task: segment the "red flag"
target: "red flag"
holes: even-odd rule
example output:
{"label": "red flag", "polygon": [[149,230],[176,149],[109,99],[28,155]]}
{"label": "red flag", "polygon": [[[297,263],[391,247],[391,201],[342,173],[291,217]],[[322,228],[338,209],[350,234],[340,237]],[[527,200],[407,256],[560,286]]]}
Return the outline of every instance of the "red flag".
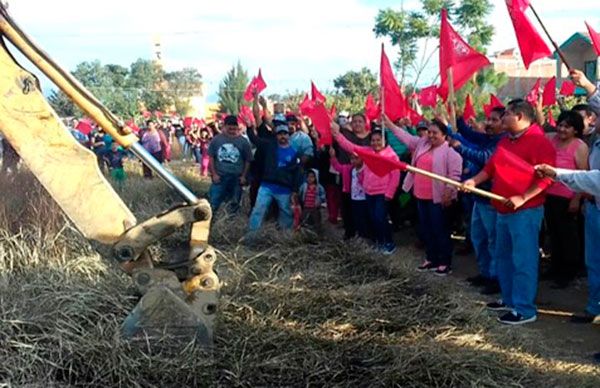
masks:
{"label": "red flag", "polygon": [[418,101],[421,106],[426,106],[435,107],[437,102],[438,88],[436,85],[431,85],[420,90],[418,94]]}
{"label": "red flag", "polygon": [[468,94],[465,100],[465,105],[463,111],[463,119],[466,121],[477,116],[473,106],[472,101],[470,94]]}
{"label": "red flag", "polygon": [[314,102],[309,99],[308,94],[305,94],[305,96],[303,100],[299,105],[300,112],[307,117],[314,108]]}
{"label": "red flag", "polygon": [[185,128],[190,128],[192,124],[193,120],[192,117],[185,117],[183,121],[183,124]]}
{"label": "red flag", "polygon": [[336,108],[336,106],[334,102],[331,107],[329,112],[329,116],[332,118],[336,117],[337,113]]}
{"label": "red flag", "polygon": [[374,102],[373,96],[369,93],[367,96],[365,103],[365,115],[369,124],[372,121],[377,119],[380,115],[381,114],[379,105]]}
{"label": "red flag", "polygon": [[442,8],[442,15],[440,35],[439,66],[441,82],[438,92],[441,97],[446,100],[448,93],[448,86],[447,73],[448,69],[452,70],[454,89],[457,90],[465,84],[475,72],[491,63],[486,56],[478,52],[468,45],[449,23],[446,10]]}
{"label": "red flag", "polygon": [[545,84],[542,99],[542,105],[545,106],[555,105],[557,100],[556,99],[556,77],[553,77]]}
{"label": "red flag", "polygon": [[319,146],[332,144],[331,123],[331,119],[327,110],[324,104],[316,102],[313,109],[306,115],[309,116],[315,128],[319,134]]}
{"label": "red flag", "polygon": [[261,93],[267,86],[262,76],[261,68],[259,70],[257,76],[253,77],[246,89],[243,96],[244,100],[248,101],[252,101],[254,97],[254,93]]}
{"label": "red flag", "polygon": [[238,117],[238,121],[244,123],[249,122],[253,124],[254,126],[255,122],[254,116],[252,110],[249,106],[245,105],[241,105],[240,108]]}
{"label": "red flag", "polygon": [[355,152],[363,161],[367,166],[373,173],[381,177],[385,176],[391,172],[395,170],[406,170],[407,164],[398,160],[387,157],[375,152],[371,149],[360,148],[356,148]]}
{"label": "red flag", "polygon": [[556,122],[553,116],[552,110],[550,108],[548,111],[548,118],[547,120],[548,124],[554,127],[556,127]]}
{"label": "red flag", "polygon": [[526,96],[525,99],[527,102],[533,106],[536,106],[539,97],[541,85],[541,78],[538,78],[536,82],[530,91]]}
{"label": "red flag", "polygon": [[485,114],[488,118],[494,108],[499,107],[504,107],[503,103],[493,94],[491,94],[490,97],[490,103],[488,104],[484,104],[483,108]]}
{"label": "red flag", "polygon": [[525,12],[529,4],[529,0],[506,0],[508,11],[512,21],[522,58],[527,70],[531,63],[538,59],[550,56],[552,52],[526,15]]}
{"label": "red flag", "polygon": [[157,110],[153,112],[154,116],[159,120],[161,120],[163,118],[164,114],[160,111]]}
{"label": "red flag", "polygon": [[151,112],[146,110],[142,112],[142,116],[146,119],[147,119],[151,118],[152,114]]}
{"label": "red flag", "polygon": [[313,81],[311,81],[311,100],[313,101],[317,101],[323,103],[326,101],[326,97],[322,94],[320,92],[317,88]]}
{"label": "red flag", "polygon": [[407,113],[408,117],[411,122],[412,125],[415,126],[420,122],[423,121],[423,116],[413,109],[409,107],[408,106]]}
{"label": "red flag", "polygon": [[494,166],[494,179],[498,181],[504,181],[506,186],[511,187],[515,193],[525,193],[532,185],[536,177],[534,167],[517,155],[508,150],[503,147],[498,147],[496,151],[493,155],[490,161]]}
{"label": "red flag", "polygon": [[132,130],[135,134],[139,133],[140,129],[135,123],[133,120],[128,120],[130,121],[126,122],[126,126]]}
{"label": "red flag", "polygon": [[406,115],[405,106],[406,106],[405,99],[401,91],[394,75],[388,58],[382,45],[380,68],[380,84],[382,88],[383,112],[393,121],[398,120]]}
{"label": "red flag", "polygon": [[84,118],[80,120],[75,128],[76,129],[80,132],[87,136],[93,129],[92,123],[89,119],[85,118]]}
{"label": "red flag", "polygon": [[574,95],[574,94],[576,87],[574,83],[568,80],[564,80],[562,83],[559,93],[563,96],[570,96]]}
{"label": "red flag", "polygon": [[593,29],[586,21],[585,23],[588,29],[593,46],[597,55],[600,56],[600,34]]}

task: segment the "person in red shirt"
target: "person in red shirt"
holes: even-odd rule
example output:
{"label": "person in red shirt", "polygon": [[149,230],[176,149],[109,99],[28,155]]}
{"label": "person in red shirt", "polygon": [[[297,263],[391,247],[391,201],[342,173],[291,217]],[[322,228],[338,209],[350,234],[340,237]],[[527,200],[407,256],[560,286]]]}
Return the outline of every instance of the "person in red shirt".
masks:
{"label": "person in red shirt", "polygon": [[[465,186],[473,187],[491,179],[493,192],[508,199],[504,202],[492,201],[498,213],[496,229],[496,256],[502,300],[487,304],[489,310],[508,312],[497,319],[504,324],[517,325],[535,321],[537,317],[535,298],[537,293],[539,249],[539,233],[544,213],[545,190],[552,185],[552,179],[536,177],[532,165],[543,164],[555,165],[556,152],[550,141],[546,138],[543,131],[535,122],[536,118],[534,109],[529,103],[519,99],[510,102],[503,117],[503,124],[509,135],[499,142],[496,150],[482,171],[471,179],[464,182]],[[526,172],[508,169],[501,155],[512,155],[532,171]]]}

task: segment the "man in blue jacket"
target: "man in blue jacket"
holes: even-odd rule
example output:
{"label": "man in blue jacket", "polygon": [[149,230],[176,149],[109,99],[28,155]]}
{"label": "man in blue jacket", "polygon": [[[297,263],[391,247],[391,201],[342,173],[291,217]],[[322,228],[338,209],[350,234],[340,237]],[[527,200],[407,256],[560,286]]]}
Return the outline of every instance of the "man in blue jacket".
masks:
{"label": "man in blue jacket", "polygon": [[[500,289],[497,278],[495,255],[496,211],[488,199],[475,195],[473,208],[471,216],[471,224],[470,237],[478,260],[479,275],[466,280],[475,286],[483,286],[482,293],[487,295],[498,293]],[[476,132],[461,117],[457,121],[457,128],[460,136],[453,135],[449,142],[462,157],[468,169],[468,175],[473,176],[481,170],[494,152],[500,139],[505,136],[504,129],[502,125],[503,107],[495,107],[486,121],[486,127],[487,133]],[[489,191],[491,187],[491,182],[486,182],[479,188]]]}

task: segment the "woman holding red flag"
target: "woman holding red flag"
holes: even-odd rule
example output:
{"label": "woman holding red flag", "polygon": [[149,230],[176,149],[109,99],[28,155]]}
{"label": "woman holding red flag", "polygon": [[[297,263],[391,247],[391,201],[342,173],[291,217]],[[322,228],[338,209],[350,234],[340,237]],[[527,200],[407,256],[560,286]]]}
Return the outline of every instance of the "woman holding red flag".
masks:
{"label": "woman holding red flag", "polygon": [[[452,250],[453,250],[447,219],[446,210],[457,197],[457,190],[453,187],[418,174],[409,173],[404,181],[403,188],[407,192],[413,189],[413,193],[417,200],[419,223],[419,233],[426,246],[426,260],[418,267],[418,271],[433,271],[436,276],[447,276],[451,271]],[[395,125],[388,117],[383,115],[384,125],[391,130],[394,135],[408,147],[412,154],[412,165],[418,168],[436,173],[454,180],[460,180],[462,169],[462,157],[448,145],[446,138],[449,128],[439,120],[435,120],[428,126],[428,137],[421,137],[412,135],[402,128]]]}
{"label": "woman holding red flag", "polygon": [[[387,255],[394,254],[396,247],[392,237],[392,230],[387,218],[387,202],[391,200],[399,183],[400,174],[399,170],[395,170],[381,177],[373,172],[367,165],[359,172],[359,179],[364,187],[369,215],[371,224],[374,228],[374,239],[378,250],[382,253]],[[340,126],[336,123],[332,121],[331,130],[334,138],[338,143],[342,149],[349,153],[353,153],[357,150],[368,150],[389,158],[398,162],[398,157],[391,147],[385,146],[382,131],[372,131],[370,137],[371,141],[369,146],[359,146],[354,144],[340,133]]]}

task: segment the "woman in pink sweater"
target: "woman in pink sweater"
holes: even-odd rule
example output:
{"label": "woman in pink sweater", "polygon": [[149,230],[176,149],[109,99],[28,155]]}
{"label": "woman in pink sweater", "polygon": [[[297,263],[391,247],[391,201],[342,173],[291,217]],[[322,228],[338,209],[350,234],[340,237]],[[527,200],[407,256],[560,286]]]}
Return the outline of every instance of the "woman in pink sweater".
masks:
{"label": "woman in pink sweater", "polygon": [[[399,171],[394,171],[383,177],[378,176],[366,166],[361,170],[359,177],[365,192],[370,221],[374,229],[374,239],[378,249],[383,253],[387,255],[391,254],[397,249],[392,239],[392,233],[390,225],[387,219],[387,202],[392,199],[399,184],[400,175]],[[358,149],[371,149],[376,152],[391,159],[399,160],[396,154],[389,146],[384,145],[383,131],[375,131],[371,132],[371,146],[358,146],[352,143],[340,134],[340,127],[335,121],[332,125],[332,133],[335,139],[341,147],[348,152],[353,153]]]}
{"label": "woman in pink sweater", "polygon": [[[439,181],[435,181],[417,174],[409,173],[404,181],[403,188],[406,192],[413,189],[413,193],[417,200],[420,234],[426,244],[426,260],[418,267],[418,271],[435,271],[435,275],[446,276],[451,272],[452,244],[446,214],[446,210],[457,197],[457,192],[455,188]],[[410,134],[402,128],[397,126],[384,116],[384,125],[391,130],[394,135],[408,147],[412,155],[411,165],[459,181],[461,176],[462,168],[462,157],[453,149],[449,146],[446,140],[448,129],[446,125],[436,119],[429,125],[427,137],[419,137]]]}

